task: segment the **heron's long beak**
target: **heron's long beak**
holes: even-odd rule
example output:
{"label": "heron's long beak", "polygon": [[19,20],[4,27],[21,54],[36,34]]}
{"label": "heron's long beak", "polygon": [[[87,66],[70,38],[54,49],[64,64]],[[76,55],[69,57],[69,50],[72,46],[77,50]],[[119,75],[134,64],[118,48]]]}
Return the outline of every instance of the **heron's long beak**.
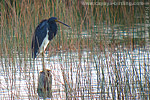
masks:
{"label": "heron's long beak", "polygon": [[55,20],[55,22],[58,22],[70,28],[70,26],[58,20]]}

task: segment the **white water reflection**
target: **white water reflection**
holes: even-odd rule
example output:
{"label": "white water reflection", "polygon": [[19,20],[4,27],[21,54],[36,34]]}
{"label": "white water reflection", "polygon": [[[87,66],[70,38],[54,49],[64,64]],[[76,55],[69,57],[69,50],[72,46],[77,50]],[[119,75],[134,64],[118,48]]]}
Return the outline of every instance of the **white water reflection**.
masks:
{"label": "white water reflection", "polygon": [[[67,92],[69,97],[80,99],[83,97],[88,99],[97,98],[102,98],[102,96],[106,96],[104,98],[113,99],[111,87],[112,89],[115,85],[113,84],[118,84],[117,86],[122,85],[124,88],[126,83],[130,84],[134,83],[136,88],[138,84],[133,82],[140,82],[145,84],[146,80],[150,80],[150,73],[149,75],[150,70],[149,66],[150,62],[150,58],[149,51],[144,50],[142,47],[133,51],[124,51],[108,52],[107,49],[105,53],[96,51],[97,52],[93,52],[85,50],[78,52],[61,52],[56,55],[48,58],[46,54],[45,60],[45,64],[47,69],[51,69],[52,73],[52,83],[53,99],[66,99],[66,94],[65,90],[67,87]],[[0,74],[0,98],[5,99],[35,99],[39,98],[37,92],[38,73],[42,70],[42,65],[41,58],[36,59],[35,63],[29,59],[23,59],[25,58],[17,59],[12,63],[10,59],[6,62],[4,58],[0,64],[2,66],[0,69],[1,73]],[[136,92],[138,89],[135,88]]]}

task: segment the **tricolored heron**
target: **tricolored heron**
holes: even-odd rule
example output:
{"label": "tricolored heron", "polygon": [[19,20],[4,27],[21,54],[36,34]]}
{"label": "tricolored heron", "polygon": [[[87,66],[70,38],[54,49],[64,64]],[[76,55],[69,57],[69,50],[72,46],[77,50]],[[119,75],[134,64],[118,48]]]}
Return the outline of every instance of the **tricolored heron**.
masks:
{"label": "tricolored heron", "polygon": [[43,61],[43,72],[45,68],[44,63],[44,52],[49,42],[49,41],[53,39],[57,32],[57,26],[56,22],[58,22],[62,24],[68,26],[66,27],[71,27],[66,24],[58,20],[57,19],[56,17],[52,17],[47,20],[44,20],[36,27],[35,32],[32,39],[32,57],[35,59],[39,53],[42,53]]}

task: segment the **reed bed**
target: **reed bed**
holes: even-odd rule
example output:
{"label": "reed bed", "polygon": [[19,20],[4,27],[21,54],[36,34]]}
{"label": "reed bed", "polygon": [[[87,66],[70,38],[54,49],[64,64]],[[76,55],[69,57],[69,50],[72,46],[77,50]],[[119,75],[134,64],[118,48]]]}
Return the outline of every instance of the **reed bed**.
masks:
{"label": "reed bed", "polygon": [[[38,74],[42,67],[40,55],[34,63],[31,56],[31,46],[32,36],[36,27],[43,19],[47,19],[53,16],[57,17],[58,19],[71,26],[71,30],[62,25],[58,25],[58,33],[54,39],[49,44],[46,50],[46,56],[45,61],[47,68],[51,69],[53,78],[53,84],[52,89],[53,99],[97,99],[106,100],[114,99],[112,100],[136,99],[143,99],[148,100],[150,97],[150,73],[149,75],[150,67],[150,57],[149,53],[150,35],[149,31],[145,29],[146,11],[145,7],[149,5],[134,5],[130,6],[126,5],[96,5],[88,4],[92,1],[81,0],[65,0],[61,1],[53,0],[52,1],[48,0],[37,1],[33,0],[21,0],[23,1],[15,0],[2,0],[0,3],[0,23],[1,21],[0,28],[0,69],[0,98],[5,99],[39,99],[37,92],[37,84]],[[105,4],[110,2],[104,0]],[[92,2],[98,2],[97,0],[93,0]]]}

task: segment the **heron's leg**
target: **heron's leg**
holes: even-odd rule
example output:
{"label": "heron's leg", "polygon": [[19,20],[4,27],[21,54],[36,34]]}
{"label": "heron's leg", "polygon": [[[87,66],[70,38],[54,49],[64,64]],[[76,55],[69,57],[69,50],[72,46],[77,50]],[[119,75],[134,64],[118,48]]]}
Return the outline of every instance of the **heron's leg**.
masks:
{"label": "heron's leg", "polygon": [[[42,100],[45,100],[46,96],[45,84],[45,70],[44,57],[44,52],[40,53],[42,54],[42,60],[41,58],[42,64],[42,69],[43,67],[40,77],[41,77],[39,81],[39,85],[40,83],[39,88],[41,89],[40,94],[41,92],[44,99]],[[43,71],[44,73],[42,73]]]}
{"label": "heron's leg", "polygon": [[42,61],[43,67],[43,71],[45,71],[45,67],[44,60],[44,52],[42,52]]}

